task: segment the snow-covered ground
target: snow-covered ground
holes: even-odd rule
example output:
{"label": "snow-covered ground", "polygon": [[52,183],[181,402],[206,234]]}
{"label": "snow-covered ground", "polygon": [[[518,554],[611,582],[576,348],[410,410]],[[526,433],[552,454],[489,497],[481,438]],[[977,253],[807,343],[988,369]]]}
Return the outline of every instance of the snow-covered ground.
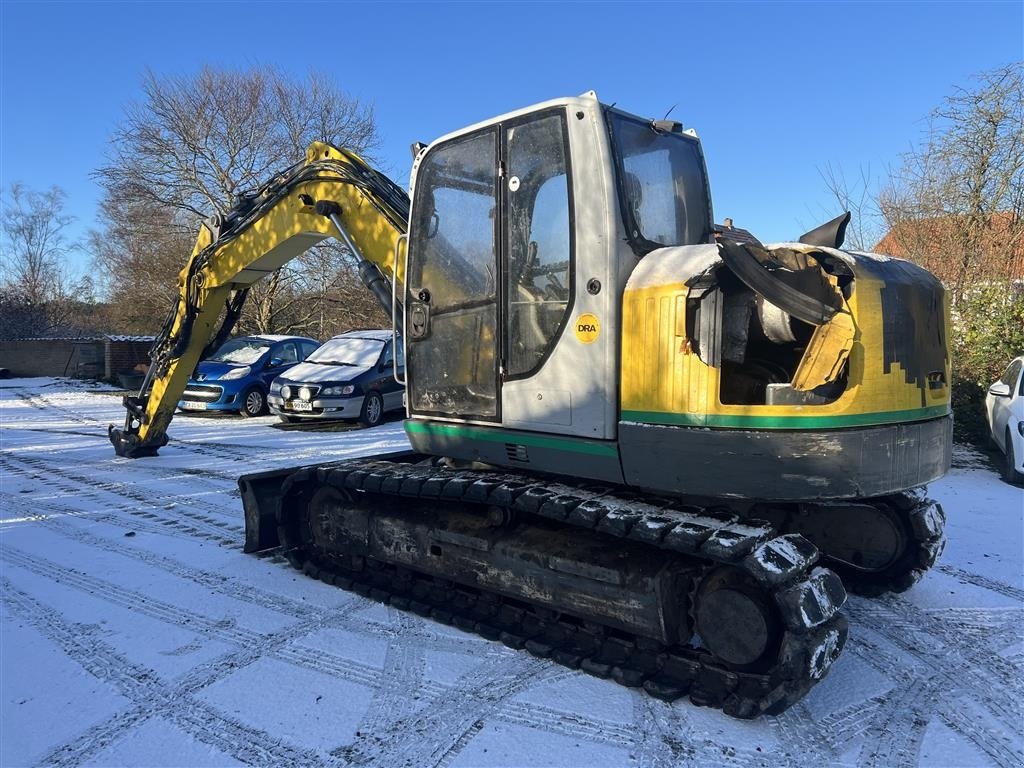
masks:
{"label": "snow-covered ground", "polygon": [[116,459],[106,436],[107,424],[124,419],[119,396],[72,381],[25,379],[0,382],[0,586],[3,595],[0,634],[0,765],[214,765],[249,764],[417,766],[1020,765],[1024,762],[1024,491],[1004,484],[976,453],[958,451],[953,472],[930,489],[947,510],[949,544],[938,568],[905,596],[850,600],[851,640],[828,678],[801,703],[780,717],[741,722],[682,701],[672,705],[310,580],[276,558],[243,555],[243,517],[234,478],[246,472],[406,446],[400,421],[362,432],[312,432],[274,429],[274,419],[177,417],[158,459]]}

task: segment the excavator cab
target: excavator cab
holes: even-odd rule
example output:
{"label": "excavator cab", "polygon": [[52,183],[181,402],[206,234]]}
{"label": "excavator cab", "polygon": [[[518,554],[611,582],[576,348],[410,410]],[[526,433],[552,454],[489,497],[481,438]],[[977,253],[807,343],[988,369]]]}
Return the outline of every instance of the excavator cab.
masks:
{"label": "excavator cab", "polygon": [[[652,122],[606,107],[590,93],[530,107],[436,140],[415,159],[407,264],[405,332],[409,365],[408,401],[412,439],[452,443],[466,424],[545,433],[553,438],[548,445],[572,449],[575,439],[610,441],[616,439],[620,307],[623,286],[638,259],[654,248],[711,241],[710,199],[700,142],[677,123]],[[467,447],[467,458],[486,459],[492,451]],[[574,458],[571,449],[544,458],[561,463]],[[492,450],[512,441],[490,440]]]}

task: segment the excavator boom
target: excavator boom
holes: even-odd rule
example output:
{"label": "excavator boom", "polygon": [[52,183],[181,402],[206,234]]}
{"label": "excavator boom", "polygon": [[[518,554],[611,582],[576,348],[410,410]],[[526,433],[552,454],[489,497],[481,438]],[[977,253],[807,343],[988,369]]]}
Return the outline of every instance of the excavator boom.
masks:
{"label": "excavator boom", "polygon": [[404,191],[354,153],[318,141],[309,147],[304,161],[277,175],[253,194],[243,196],[227,214],[216,214],[204,223],[190,257],[179,278],[180,295],[152,349],[150,367],[139,394],[124,397],[127,414],[123,430],[112,425],[108,433],[118,455],[132,457],[154,455],[167,441],[167,428],[189,378],[204,352],[222,344],[237,320],[249,287],[324,239],[334,236],[343,240],[358,261],[361,279],[391,314],[392,281],[396,279],[394,254],[398,240],[406,231],[410,199]]}

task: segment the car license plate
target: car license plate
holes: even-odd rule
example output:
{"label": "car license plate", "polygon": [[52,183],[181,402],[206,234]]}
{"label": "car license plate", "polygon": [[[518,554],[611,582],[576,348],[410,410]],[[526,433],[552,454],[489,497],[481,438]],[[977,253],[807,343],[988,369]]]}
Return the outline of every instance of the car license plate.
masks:
{"label": "car license plate", "polygon": [[205,410],[207,407],[207,403],[198,401],[184,401],[183,404],[184,409],[191,410]]}
{"label": "car license plate", "polygon": [[291,401],[289,404],[290,410],[312,412],[312,403],[304,401]]}

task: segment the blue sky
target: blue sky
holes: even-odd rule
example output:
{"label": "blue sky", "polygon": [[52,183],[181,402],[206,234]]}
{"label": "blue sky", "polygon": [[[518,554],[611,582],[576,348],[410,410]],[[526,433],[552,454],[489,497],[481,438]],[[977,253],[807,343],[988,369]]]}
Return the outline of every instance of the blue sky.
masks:
{"label": "blue sky", "polygon": [[697,130],[704,141],[717,220],[727,216],[767,241],[791,239],[837,212],[818,170],[838,163],[854,176],[862,165],[881,175],[921,133],[924,118],[955,85],[968,85],[971,74],[1024,58],[1024,2],[816,3],[411,3],[61,3],[0,1],[0,129],[0,180],[5,188],[16,179],[35,187],[62,186],[68,193],[77,235],[92,226],[99,192],[90,175],[102,162],[108,136],[138,92],[145,69],[166,75],[193,72],[203,64],[237,67],[267,62],[299,75],[311,68],[332,73],[349,93],[374,105],[383,142],[377,154],[383,169],[402,185],[408,182],[409,145],[536,101],[596,89],[601,98],[638,114],[661,117],[675,104],[672,117]]}

